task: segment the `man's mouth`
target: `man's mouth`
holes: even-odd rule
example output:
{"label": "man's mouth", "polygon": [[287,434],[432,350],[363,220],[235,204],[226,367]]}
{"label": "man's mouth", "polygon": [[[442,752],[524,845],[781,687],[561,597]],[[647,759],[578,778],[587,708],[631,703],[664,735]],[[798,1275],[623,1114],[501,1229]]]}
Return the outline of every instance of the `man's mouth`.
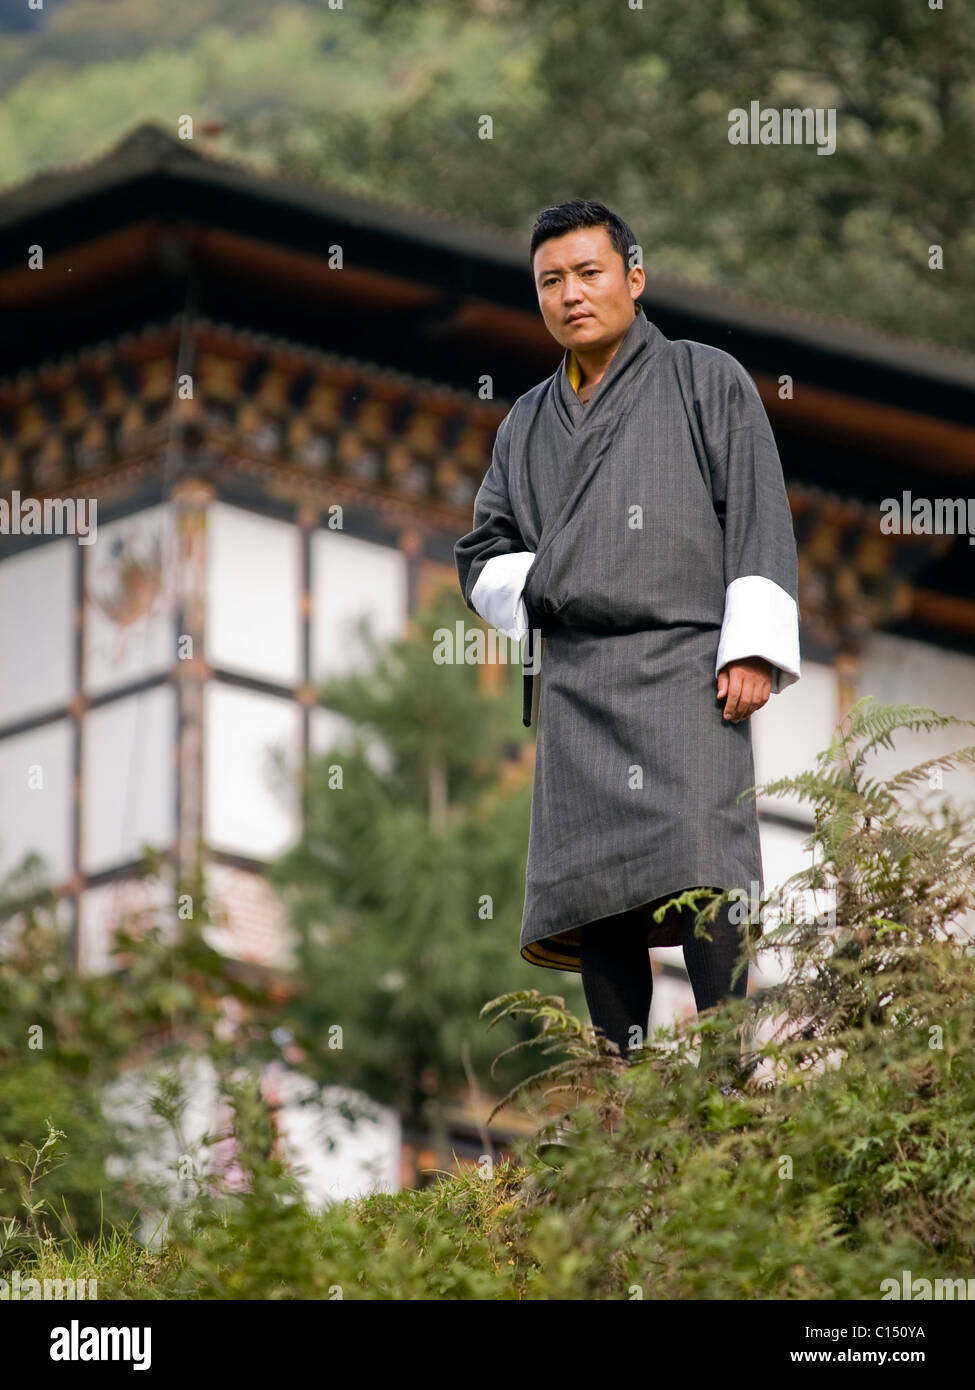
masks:
{"label": "man's mouth", "polygon": [[589,313],[580,313],[569,317],[566,323],[573,323],[592,316]]}

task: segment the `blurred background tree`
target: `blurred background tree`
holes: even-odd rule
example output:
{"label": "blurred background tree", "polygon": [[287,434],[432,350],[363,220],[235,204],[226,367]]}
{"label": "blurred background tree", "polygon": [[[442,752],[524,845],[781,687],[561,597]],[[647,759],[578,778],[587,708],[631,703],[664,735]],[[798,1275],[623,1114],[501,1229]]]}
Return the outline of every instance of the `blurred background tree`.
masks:
{"label": "blurred background tree", "polygon": [[[210,1059],[225,1090],[239,1067],[286,1058],[320,1087],[344,1086],[397,1109],[415,1153],[432,1142],[442,1166],[452,1168],[449,1109],[478,1092],[488,1102],[532,1071],[531,1059],[519,1053],[490,1074],[491,1063],[507,1046],[536,1037],[530,1022],[518,1018],[492,1030],[479,1013],[486,1001],[507,990],[538,987],[538,970],[518,955],[531,798],[530,732],[521,725],[520,664],[497,667],[502,679],[494,691],[482,688],[483,664],[434,664],[436,651],[455,656],[458,620],[463,635],[486,638],[488,630],[453,592],[442,590],[435,603],[414,615],[407,637],[382,644],[360,626],[369,655],[366,668],[321,688],[327,705],[350,722],[354,744],[312,758],[302,784],[306,826],[299,844],[268,871],[288,906],[296,940],[294,968],[260,972],[219,952],[206,939],[213,915],[202,871],[176,889],[193,905],[189,915],[167,908],[156,922],[125,925],[110,969],[95,974],[78,970],[72,938],[39,860],[28,860],[0,886],[0,1218],[14,1217],[22,1205],[10,1158],[26,1142],[40,1147],[48,1118],[64,1133],[69,1162],[39,1183],[37,1195],[64,1210],[81,1234],[135,1217],[144,1193],[136,1176],[136,1157],[151,1147],[149,1114],[128,1114],[109,1102],[112,1087],[133,1068],[194,1057]],[[585,1006],[578,977],[555,972],[546,981],[578,1011]],[[161,876],[165,857],[146,849],[142,876]],[[339,1107],[350,1119],[366,1108],[343,1101]]]}
{"label": "blurred background tree", "polygon": [[[407,637],[379,646],[365,624],[358,629],[371,654],[366,672],[329,681],[320,688],[321,702],[355,725],[355,747],[331,749],[311,760],[304,790],[305,832],[299,845],[279,860],[269,875],[286,902],[296,937],[298,994],[290,1001],[287,1022],[308,1054],[308,1070],[322,1081],[350,1084],[398,1111],[409,1136],[432,1135],[443,1166],[451,1167],[446,1110],[475,1078],[484,1094],[507,1087],[531,1067],[519,1057],[489,1076],[490,1064],[505,1045],[534,1036],[522,1020],[491,1033],[478,1013],[487,1000],[507,989],[539,987],[539,971],[519,956],[531,796],[531,768],[520,757],[532,739],[521,722],[521,665],[501,665],[502,683],[493,692],[482,689],[482,666],[459,661],[435,665],[435,651],[457,656],[457,622],[467,634],[489,632],[454,593],[446,591],[413,618]],[[548,971],[545,985],[583,1007],[579,977]],[[341,1047],[330,1029],[341,1024]]]}
{"label": "blurred background tree", "polygon": [[[168,909],[155,921],[125,921],[116,936],[117,951],[108,969],[92,973],[78,969],[70,924],[58,903],[39,856],[29,856],[0,886],[0,1223],[23,1219],[16,1156],[24,1145],[41,1147],[48,1119],[66,1138],[60,1149],[69,1161],[43,1176],[33,1195],[46,1203],[44,1225],[55,1236],[65,1227],[85,1239],[107,1224],[135,1220],[145,1195],[140,1162],[152,1147],[150,1109],[112,1103],[115,1084],[147,1064],[164,1065],[188,1056],[207,1056],[221,1076],[248,1062],[263,1062],[281,1056],[270,1036],[277,1009],[272,984],[210,947],[204,936],[211,919],[204,885],[198,874],[177,888],[193,911],[175,920]],[[159,877],[163,859],[149,849],[141,866],[144,879]],[[228,1030],[225,1003],[234,999],[241,1025]]]}

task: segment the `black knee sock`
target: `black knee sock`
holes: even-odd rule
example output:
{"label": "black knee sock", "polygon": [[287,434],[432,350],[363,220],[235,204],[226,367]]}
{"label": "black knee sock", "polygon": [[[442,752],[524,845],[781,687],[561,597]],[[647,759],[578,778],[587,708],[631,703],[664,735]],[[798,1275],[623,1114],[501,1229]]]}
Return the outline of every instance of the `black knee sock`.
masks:
{"label": "black knee sock", "polygon": [[[733,997],[743,998],[747,995],[748,972],[744,969],[732,987],[731,976],[743,947],[744,925],[731,920],[732,911],[741,909],[734,903],[724,903],[713,921],[704,926],[713,940],[709,941],[694,935],[694,913],[687,912],[682,930],[682,944],[685,964],[699,1013]],[[727,1041],[721,1046],[708,1039],[702,1041],[702,1064],[707,1065],[716,1062],[722,1066],[732,1062],[739,1054],[737,1045]]]}
{"label": "black knee sock", "polygon": [[[648,1032],[653,983],[646,937],[646,915],[640,910],[582,925],[580,932],[581,973],[585,996],[593,1025],[618,1045],[625,1057],[633,1035],[641,1042]],[[731,920],[730,913],[736,904],[726,903],[707,927],[712,941],[694,936],[694,913],[686,912],[681,934],[685,964],[699,1014],[730,997],[744,998],[747,992],[747,971],[743,971],[732,988],[731,976],[741,950],[743,926]],[[705,1050],[709,1056],[715,1055],[709,1045]]]}
{"label": "black knee sock", "polygon": [[685,963],[699,1013],[733,996],[744,998],[747,992],[747,970],[743,971],[733,988],[731,982],[732,972],[741,952],[743,941],[743,925],[732,921],[729,916],[733,908],[740,912],[740,905],[726,902],[718,912],[713,922],[705,924],[705,929],[711,937],[711,941],[694,935],[694,914],[687,911],[682,928],[682,944]]}
{"label": "black knee sock", "polygon": [[652,995],[652,975],[646,937],[646,917],[640,910],[582,925],[581,930],[581,973],[585,996],[593,1025],[618,1046],[625,1058],[632,1041],[638,1048],[646,1039]]}

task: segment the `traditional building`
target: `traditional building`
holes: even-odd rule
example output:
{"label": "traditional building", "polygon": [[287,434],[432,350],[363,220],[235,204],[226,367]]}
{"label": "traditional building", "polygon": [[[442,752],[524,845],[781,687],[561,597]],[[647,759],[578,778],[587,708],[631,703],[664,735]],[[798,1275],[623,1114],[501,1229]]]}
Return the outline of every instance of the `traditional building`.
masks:
{"label": "traditional building", "polygon": [[[523,240],[435,215],[255,171],[218,156],[211,141],[185,141],[147,124],[93,163],[48,171],[0,197],[0,485],[10,523],[0,545],[0,875],[33,849],[43,854],[73,927],[79,968],[102,968],[120,912],[156,906],[133,872],[145,842],[185,866],[204,845],[228,953],[267,967],[287,958],[284,911],[262,877],[262,866],[298,837],[301,812],[286,776],[272,793],[265,763],[273,745],[291,768],[342,733],[342,720],[316,703],[315,684],[362,659],[353,624],[366,615],[379,635],[402,633],[409,614],[439,582],[457,588],[452,544],[467,529],[498,424],[516,397],[555,369],[561,355],[538,314]],[[808,766],[860,692],[971,716],[975,686],[975,577],[968,534],[882,534],[880,505],[890,497],[967,498],[975,471],[975,357],[925,342],[897,341],[849,321],[771,307],[724,290],[696,288],[655,278],[650,254],[644,309],[667,336],[708,342],[735,354],[757,381],[779,444],[799,541],[803,679],[753,718],[759,782]],[[810,815],[802,805],[765,797],[761,804],[766,879],[775,883],[802,865]],[[16,532],[29,499],[97,500],[98,544],[72,534]],[[679,948],[655,951],[654,1022],[694,1008]],[[44,794],[28,786],[28,770],[41,767]],[[395,1184],[395,1123],[389,1118],[390,1168]],[[327,524],[336,504],[344,512],[341,531]]]}

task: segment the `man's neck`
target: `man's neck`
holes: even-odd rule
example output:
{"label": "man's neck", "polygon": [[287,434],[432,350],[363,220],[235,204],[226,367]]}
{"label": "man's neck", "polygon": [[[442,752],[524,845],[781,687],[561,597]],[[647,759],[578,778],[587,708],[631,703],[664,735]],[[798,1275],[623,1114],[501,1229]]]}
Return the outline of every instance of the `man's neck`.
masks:
{"label": "man's neck", "polygon": [[624,334],[614,344],[591,353],[583,353],[576,349],[572,349],[580,371],[579,391],[589,393],[598,385],[623,340]]}
{"label": "man's neck", "polygon": [[[580,379],[577,391],[584,404],[598,385],[627,334],[628,327],[613,344],[596,348],[588,352],[574,348],[571,350],[579,367]],[[634,308],[634,318],[639,311],[638,307]]]}

